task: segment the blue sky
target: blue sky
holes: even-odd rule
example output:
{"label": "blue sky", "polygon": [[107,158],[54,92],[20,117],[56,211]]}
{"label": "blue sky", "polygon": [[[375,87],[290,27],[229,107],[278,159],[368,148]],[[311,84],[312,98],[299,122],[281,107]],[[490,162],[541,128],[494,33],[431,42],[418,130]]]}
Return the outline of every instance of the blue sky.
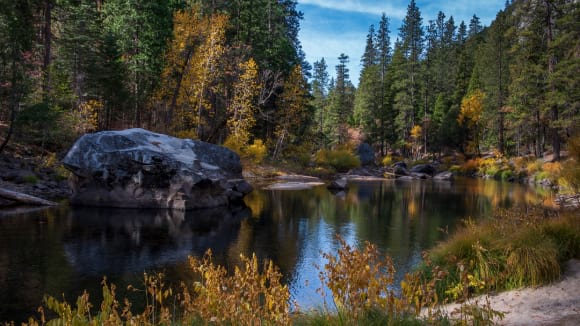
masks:
{"label": "blue sky", "polygon": [[[405,15],[410,0],[298,0],[297,9],[303,12],[304,18],[301,23],[300,39],[307,59],[311,64],[324,57],[328,66],[328,72],[333,77],[335,73],[335,67],[338,62],[337,58],[342,52],[350,57],[349,67],[351,81],[357,86],[360,72],[360,59],[364,50],[366,38],[370,24],[374,24],[376,28],[383,12],[389,17],[392,43],[397,38],[398,30]],[[483,25],[488,26],[495,17],[496,13],[505,7],[505,0],[488,0],[484,1],[470,0],[449,0],[439,1],[415,0],[420,10],[424,25],[435,18],[440,10],[446,15],[446,19],[453,15],[457,27],[463,19],[467,26],[474,13],[480,18]]]}

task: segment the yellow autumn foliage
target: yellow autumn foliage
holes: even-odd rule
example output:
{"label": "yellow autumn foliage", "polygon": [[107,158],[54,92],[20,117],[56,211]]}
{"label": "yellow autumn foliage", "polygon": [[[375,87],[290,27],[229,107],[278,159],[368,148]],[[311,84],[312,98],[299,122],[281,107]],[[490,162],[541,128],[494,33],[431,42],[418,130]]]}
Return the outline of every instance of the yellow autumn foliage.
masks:
{"label": "yellow autumn foliage", "polygon": [[461,126],[466,123],[468,127],[472,127],[478,124],[481,118],[483,111],[483,101],[485,96],[484,93],[479,90],[475,90],[473,93],[467,96],[462,100],[460,113],[457,120]]}

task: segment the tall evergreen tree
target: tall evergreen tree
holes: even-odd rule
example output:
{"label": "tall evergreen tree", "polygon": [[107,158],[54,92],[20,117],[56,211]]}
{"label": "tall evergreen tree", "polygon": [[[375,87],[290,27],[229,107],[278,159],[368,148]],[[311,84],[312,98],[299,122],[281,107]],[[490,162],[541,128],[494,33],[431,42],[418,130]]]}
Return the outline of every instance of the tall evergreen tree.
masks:
{"label": "tall evergreen tree", "polygon": [[407,9],[407,13],[399,30],[400,48],[405,59],[404,68],[405,73],[401,77],[408,80],[395,80],[399,85],[399,91],[395,96],[395,102],[398,106],[399,116],[399,125],[402,129],[402,134],[405,141],[409,141],[410,133],[411,129],[417,121],[417,114],[420,103],[419,79],[421,59],[424,45],[422,21],[420,11],[414,0],[411,1]]}
{"label": "tall evergreen tree", "polygon": [[389,65],[391,64],[392,56],[392,51],[390,43],[390,39],[389,20],[383,12],[379,25],[379,28],[376,34],[375,44],[377,48],[377,56],[378,72],[380,76],[379,94],[374,95],[379,97],[378,110],[380,147],[381,155],[385,155],[386,143],[394,144],[395,140],[395,129],[394,120],[395,116],[393,111],[392,102],[392,94],[390,86],[392,78],[387,74]]}
{"label": "tall evergreen tree", "polygon": [[329,109],[336,141],[340,145],[345,144],[347,140],[348,124],[350,118],[352,114],[352,85],[350,82],[349,70],[347,65],[349,58],[346,54],[343,53],[338,57],[339,63],[336,67],[336,76],[330,97]]}
{"label": "tall evergreen tree", "polygon": [[359,81],[359,88],[357,89],[354,108],[354,120],[355,126],[360,127],[363,132],[367,135],[368,141],[373,142],[377,140],[377,127],[376,122],[378,117],[380,98],[376,95],[380,93],[380,77],[377,64],[378,60],[377,52],[377,48],[374,43],[375,41],[375,32],[374,25],[370,25],[365,48],[361,61],[362,69]]}
{"label": "tall evergreen tree", "polygon": [[474,14],[471,19],[469,24],[468,35],[470,37],[472,37],[478,34],[483,30],[483,26],[482,25],[479,17]]}
{"label": "tall evergreen tree", "polygon": [[481,90],[486,94],[485,99],[485,115],[484,120],[489,122],[490,126],[484,136],[489,144],[493,144],[500,153],[504,154],[506,145],[505,134],[505,106],[508,95],[509,75],[509,50],[511,46],[511,41],[507,36],[507,32],[510,25],[511,12],[504,11],[500,11],[487,31],[486,37],[477,57],[478,71],[481,73],[480,78],[482,85]]}
{"label": "tall evergreen tree", "polygon": [[325,59],[323,58],[320,60],[315,62],[314,66],[312,86],[312,104],[315,110],[314,127],[320,147],[325,146],[328,136],[328,130],[324,129],[328,122],[327,105],[329,82],[328,68]]}
{"label": "tall evergreen tree", "polygon": [[31,70],[31,65],[34,32],[33,27],[33,14],[34,10],[32,1],[16,1],[2,0],[0,3],[0,42],[2,46],[0,50],[0,103],[2,110],[0,113],[4,121],[9,121],[9,127],[0,146],[0,154],[10,140],[13,133],[15,120],[20,106],[24,101],[29,92],[27,85],[28,75]]}
{"label": "tall evergreen tree", "polygon": [[104,29],[116,39],[118,48],[122,53],[123,62],[128,73],[127,79],[132,101],[130,116],[126,116],[127,122],[133,125],[140,125],[144,123],[144,110],[146,105],[158,84],[159,78],[164,65],[164,55],[168,41],[172,34],[172,5],[170,0],[111,0],[103,2]]}

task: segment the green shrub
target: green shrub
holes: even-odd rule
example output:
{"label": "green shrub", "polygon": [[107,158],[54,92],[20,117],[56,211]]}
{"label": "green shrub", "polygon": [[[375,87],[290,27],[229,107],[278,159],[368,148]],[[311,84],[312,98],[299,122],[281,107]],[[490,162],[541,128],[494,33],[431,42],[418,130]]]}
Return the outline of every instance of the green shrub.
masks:
{"label": "green shrub", "polygon": [[25,183],[34,184],[36,184],[39,180],[37,176],[35,175],[27,175],[22,177]]}
{"label": "green shrub", "polygon": [[535,174],[534,176],[534,180],[537,182],[539,182],[546,179],[550,180],[550,175],[549,173],[545,171],[541,171],[541,172]]}
{"label": "green shrub", "polygon": [[449,168],[449,172],[451,172],[455,174],[461,174],[463,171],[461,166],[457,165],[453,165]]}
{"label": "green shrub", "polygon": [[501,180],[503,181],[507,181],[513,177],[514,177],[514,172],[510,170],[504,170],[502,171],[501,172]]}
{"label": "green shrub", "polygon": [[496,165],[490,165],[492,166],[488,166],[484,171],[484,175],[488,175],[496,179],[498,179],[498,177],[500,174],[500,168]]}
{"label": "green shrub", "polygon": [[329,166],[333,168],[339,172],[345,172],[352,168],[359,167],[361,164],[359,158],[354,154],[350,151],[345,149],[333,150],[323,150],[325,149],[319,151],[316,155],[315,159],[317,164],[321,166]]}

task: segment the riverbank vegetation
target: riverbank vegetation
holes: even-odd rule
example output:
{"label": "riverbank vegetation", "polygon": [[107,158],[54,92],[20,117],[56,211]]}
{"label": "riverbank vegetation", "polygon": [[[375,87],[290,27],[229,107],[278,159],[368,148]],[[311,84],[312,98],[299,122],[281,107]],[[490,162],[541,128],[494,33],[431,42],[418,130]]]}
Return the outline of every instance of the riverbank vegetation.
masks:
{"label": "riverbank vegetation", "polygon": [[[196,324],[241,325],[313,325],[390,324],[394,325],[449,324],[489,324],[500,319],[502,314],[483,302],[476,304],[466,302],[452,319],[441,309],[443,304],[458,301],[462,302],[479,294],[545,284],[556,280],[561,276],[563,263],[572,258],[580,258],[580,217],[574,212],[554,212],[537,207],[517,208],[499,212],[493,217],[479,221],[465,220],[463,227],[435,248],[423,254],[423,262],[414,272],[408,273],[400,284],[395,284],[395,271],[392,260],[370,243],[352,245],[339,238],[340,246],[336,253],[324,252],[325,264],[318,267],[322,286],[317,292],[324,298],[325,305],[316,309],[303,310],[291,302],[288,286],[282,283],[282,274],[270,260],[260,264],[255,255],[241,258],[240,265],[229,271],[213,262],[210,250],[202,258],[190,258],[191,279],[181,280],[180,286],[170,285],[163,274],[144,274],[144,283],[139,286],[130,286],[125,292],[104,280],[102,284],[103,301],[98,305],[90,304],[89,294],[85,292],[72,304],[48,296],[39,311],[40,318],[28,320],[29,325],[56,323],[68,325],[121,324],[168,325]],[[145,296],[145,307],[135,308],[129,299],[121,299],[121,291],[126,297]]]}

